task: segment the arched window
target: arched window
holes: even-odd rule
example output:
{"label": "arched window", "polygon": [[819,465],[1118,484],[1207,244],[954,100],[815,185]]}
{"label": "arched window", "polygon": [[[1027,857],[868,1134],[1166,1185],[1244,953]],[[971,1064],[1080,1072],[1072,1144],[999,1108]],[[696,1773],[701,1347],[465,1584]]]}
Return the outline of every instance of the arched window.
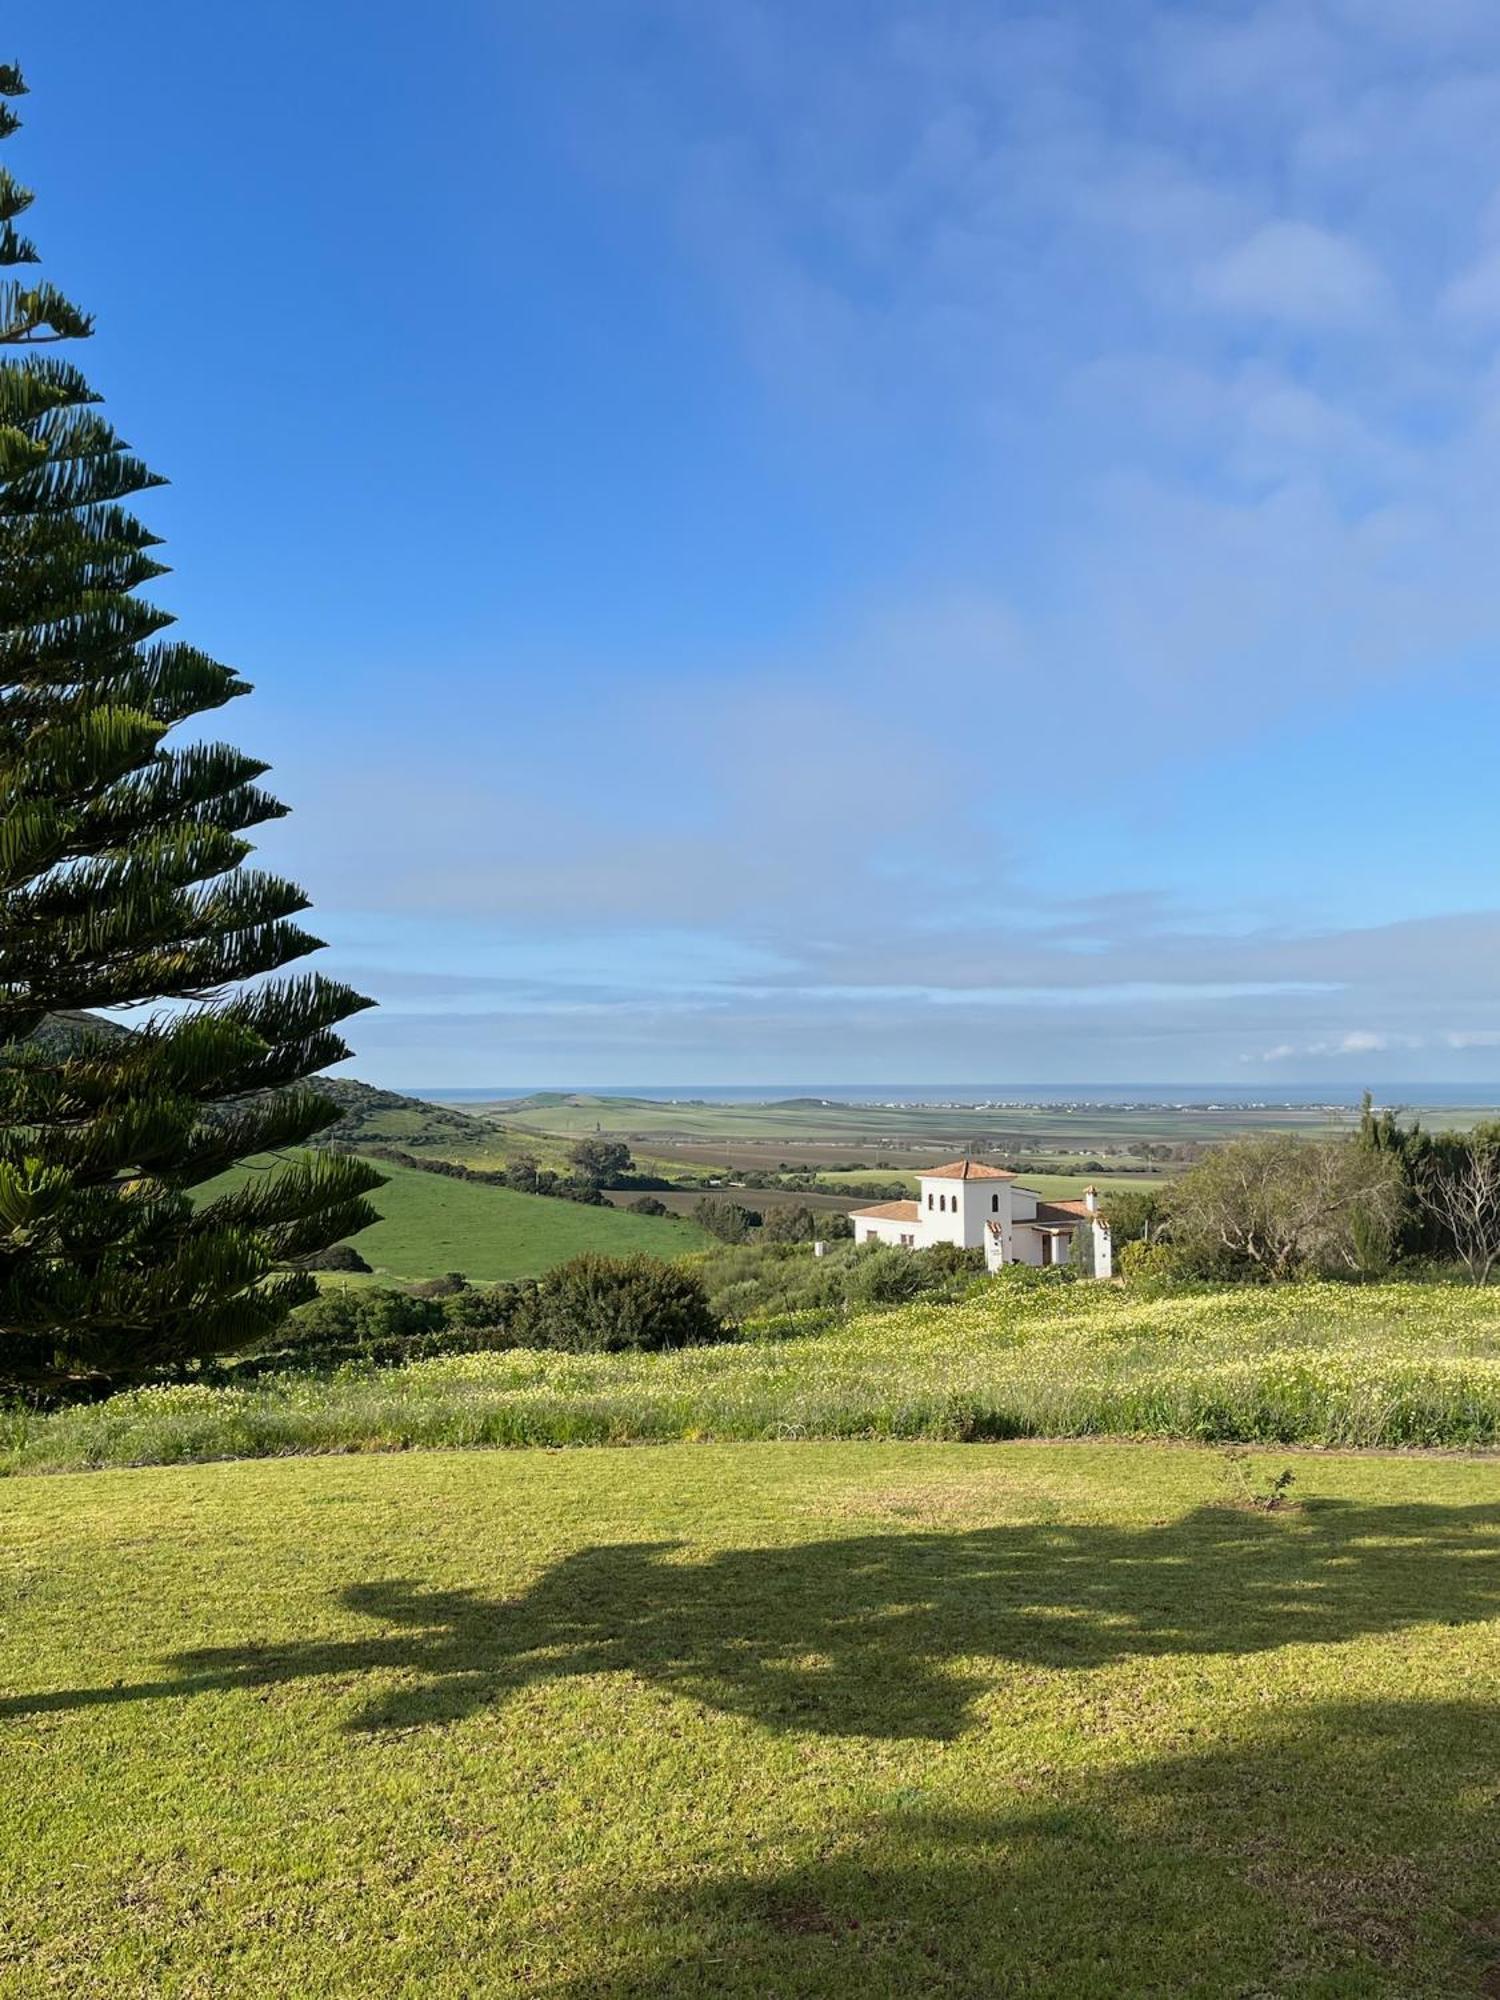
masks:
{"label": "arched window", "polygon": [[999,1213],[999,1200],[998,1193],[994,1193],[991,1202],[992,1213]]}
{"label": "arched window", "polygon": [[930,1211],[934,1206],[934,1196],[932,1192],[928,1190],[927,1197],[927,1206]]}

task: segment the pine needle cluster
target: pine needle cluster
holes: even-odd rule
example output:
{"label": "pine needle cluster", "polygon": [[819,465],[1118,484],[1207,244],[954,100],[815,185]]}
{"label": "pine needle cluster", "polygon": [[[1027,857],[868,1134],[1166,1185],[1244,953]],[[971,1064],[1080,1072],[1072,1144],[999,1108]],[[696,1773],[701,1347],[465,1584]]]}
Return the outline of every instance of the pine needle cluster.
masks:
{"label": "pine needle cluster", "polygon": [[[292,1156],[214,1200],[193,1193],[237,1161],[299,1147],[339,1114],[305,1079],[349,1054],[336,1024],[369,1003],[344,984],[286,970],[321,943],[295,921],[308,899],[295,884],[246,865],[249,830],[286,810],[258,784],[266,766],[223,742],[170,743],[172,732],[250,691],[235,671],[163,634],[173,620],[141,591],[164,571],[154,537],[124,503],[160,481],[112,428],[82,373],[56,349],[90,334],[90,318],[32,272],[38,253],[18,226],[33,196],[0,166],[0,1388],[78,1394],[258,1341],[314,1287],[292,1264],[373,1219],[364,1197],[381,1179],[366,1163],[333,1152]],[[0,139],[16,130],[20,72],[0,64]]]}

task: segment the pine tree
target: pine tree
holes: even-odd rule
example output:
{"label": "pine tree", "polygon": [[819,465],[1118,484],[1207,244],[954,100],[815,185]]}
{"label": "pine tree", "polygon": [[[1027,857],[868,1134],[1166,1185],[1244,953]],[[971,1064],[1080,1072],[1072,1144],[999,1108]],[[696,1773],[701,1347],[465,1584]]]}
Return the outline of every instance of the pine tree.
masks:
{"label": "pine tree", "polygon": [[[82,374],[48,347],[89,335],[91,321],[50,285],[7,275],[0,284],[0,1385],[52,1394],[90,1391],[254,1342],[315,1288],[307,1274],[285,1268],[373,1219],[364,1197],[382,1178],[361,1161],[333,1153],[295,1154],[228,1195],[195,1202],[190,1192],[238,1161],[302,1144],[339,1115],[304,1079],[349,1054],[334,1025],[369,1002],[320,976],[273,976],[320,945],[292,920],[308,901],[294,884],[246,867],[246,830],[286,810],[256,784],[266,767],[221,742],[167,747],[169,731],[250,691],[232,670],[160,634],[172,619],[137,593],[165,567],[151,555],[157,539],[120,503],[159,482],[105,421]],[[0,264],[13,271],[37,261],[15,224],[33,197],[0,167]],[[0,65],[0,138],[16,130],[20,72]],[[126,1032],[95,1011],[151,1010]]]}

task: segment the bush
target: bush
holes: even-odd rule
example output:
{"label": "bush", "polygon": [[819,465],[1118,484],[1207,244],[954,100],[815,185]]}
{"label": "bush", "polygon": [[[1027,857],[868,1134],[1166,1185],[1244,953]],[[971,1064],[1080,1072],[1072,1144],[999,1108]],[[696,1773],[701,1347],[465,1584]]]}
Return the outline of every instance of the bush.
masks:
{"label": "bush", "polygon": [[469,1281],[462,1272],[449,1272],[432,1279],[413,1284],[410,1289],[415,1296],[427,1299],[442,1299],[465,1292],[469,1289]]}
{"label": "bush", "polygon": [[629,1204],[629,1212],[640,1215],[655,1216],[667,1216],[670,1212],[666,1205],[654,1196],[647,1194]]}
{"label": "bush", "polygon": [[[449,1329],[474,1333],[502,1333],[508,1330],[522,1301],[534,1287],[531,1282],[505,1282],[482,1287],[469,1287],[443,1301],[443,1321]],[[483,1348],[512,1345],[512,1341],[495,1339],[467,1341],[466,1346]]]}
{"label": "bush", "polygon": [[813,1258],[807,1245],[766,1242],[763,1237],[754,1243],[710,1251],[694,1261],[716,1313],[737,1325],[808,1311],[823,1312],[899,1304],[918,1297],[955,1299],[966,1294],[983,1271],[983,1252],[943,1244],[923,1251],[840,1242],[821,1258]]}
{"label": "bush", "polygon": [[1163,1220],[1164,1207],[1160,1190],[1153,1187],[1117,1189],[1110,1193],[1107,1205],[1111,1236],[1117,1252],[1128,1244],[1143,1240],[1153,1240]]}
{"label": "bush", "polygon": [[812,1241],[819,1236],[819,1219],[812,1209],[802,1204],[784,1204],[769,1208],[761,1232],[762,1240],[768,1242],[799,1243]]}
{"label": "bush", "polygon": [[600,1137],[589,1137],[576,1141],[567,1156],[575,1171],[575,1178],[599,1188],[616,1186],[620,1177],[630,1172],[633,1162],[628,1145]]}
{"label": "bush", "polygon": [[278,1332],[277,1343],[241,1360],[225,1363],[207,1372],[212,1377],[231,1380],[270,1372],[314,1372],[351,1361],[397,1364],[444,1354],[496,1349],[514,1345],[507,1331],[519,1303],[531,1287],[514,1283],[474,1288],[466,1284],[462,1290],[436,1294],[429,1288],[406,1290],[379,1287],[325,1292],[291,1315]]}
{"label": "bush", "polygon": [[311,1272],[369,1274],[373,1269],[352,1244],[336,1243],[297,1261],[297,1268]]}
{"label": "bush", "polygon": [[1352,1275],[1366,1272],[1385,1258],[1403,1201],[1400,1173],[1392,1155],[1346,1140],[1314,1141],[1281,1132],[1226,1141],[1171,1185],[1162,1198],[1168,1234],[1206,1273],[1279,1281],[1307,1271]]}
{"label": "bush", "polygon": [[1194,1276],[1191,1259],[1180,1249],[1159,1239],[1153,1240],[1136,1239],[1126,1241],[1120,1249],[1117,1261],[1119,1274],[1130,1283],[1153,1282],[1173,1282]]}
{"label": "bush", "polygon": [[764,1220],[761,1213],[731,1201],[713,1197],[704,1197],[695,1204],[692,1213],[693,1220],[703,1229],[726,1243],[739,1244],[746,1241],[752,1228],[760,1226]]}
{"label": "bush", "polygon": [[614,1257],[590,1253],[574,1259],[549,1272],[519,1305],[509,1328],[516,1345],[580,1352],[657,1351],[724,1339],[727,1330],[712,1309],[703,1282],[695,1273],[645,1255]]}

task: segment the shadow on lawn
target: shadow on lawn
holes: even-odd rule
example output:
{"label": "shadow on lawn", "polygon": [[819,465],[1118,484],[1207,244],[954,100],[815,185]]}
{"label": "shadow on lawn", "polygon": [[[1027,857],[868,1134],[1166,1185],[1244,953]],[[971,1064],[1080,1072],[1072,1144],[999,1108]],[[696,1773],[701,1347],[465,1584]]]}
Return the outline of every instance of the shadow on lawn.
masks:
{"label": "shadow on lawn", "polygon": [[1302,1711],[1269,1727],[1258,1719],[1238,1742],[1102,1772],[1017,1774],[1006,1782],[1021,1798],[1001,1812],[952,1813],[908,1803],[830,1830],[804,1865],[774,1869],[747,1850],[743,1864],[682,1888],[632,1896],[627,1883],[609,1912],[601,1969],[543,1986],[545,2000],[863,2000],[873,1995],[1025,1996],[1025,2000],[1226,2000],[1411,2000],[1500,1995],[1500,1833],[1493,1805],[1495,1708],[1480,1702],[1349,1704]]}
{"label": "shadow on lawn", "polygon": [[101,1704],[275,1685],[313,1676],[396,1675],[404,1684],[381,1690],[349,1726],[364,1729],[450,1722],[538,1682],[587,1673],[622,1671],[772,1727],[871,1737],[944,1739],[959,1734],[990,1673],[954,1671],[959,1660],[1087,1669],[1132,1657],[1253,1652],[1295,1641],[1327,1643],[1433,1620],[1464,1624],[1500,1612],[1500,1507],[1372,1507],[1328,1500],[1276,1518],[1207,1506],[1175,1522],[1145,1527],[1019,1525],[940,1533],[904,1532],[698,1556],[675,1543],[589,1547],[560,1561],[521,1596],[507,1600],[393,1580],[355,1584],[340,1601],[375,1625],[369,1635],[207,1649],[172,1656],[168,1674],[151,1682],[20,1695],[0,1701],[0,1718]]}

